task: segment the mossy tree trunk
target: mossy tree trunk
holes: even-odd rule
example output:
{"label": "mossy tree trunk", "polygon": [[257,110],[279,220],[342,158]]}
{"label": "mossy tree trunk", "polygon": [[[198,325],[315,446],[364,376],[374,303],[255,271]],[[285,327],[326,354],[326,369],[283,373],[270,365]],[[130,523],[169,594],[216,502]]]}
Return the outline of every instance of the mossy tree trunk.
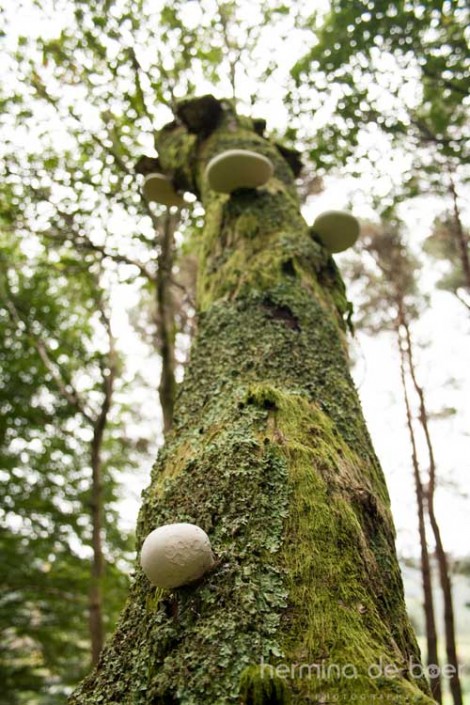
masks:
{"label": "mossy tree trunk", "polygon": [[159,253],[157,263],[158,274],[156,280],[156,306],[158,321],[157,325],[161,362],[161,376],[158,390],[163,420],[163,430],[165,435],[170,431],[173,421],[174,401],[176,384],[175,379],[175,319],[171,294],[171,280],[174,261],[174,236],[177,219],[174,215],[167,213],[163,223],[162,232],[156,243],[159,248]]}
{"label": "mossy tree trunk", "polygon": [[[158,525],[178,521],[195,522],[209,534],[218,560],[216,568],[198,584],[165,593],[154,589],[137,566],[133,587],[115,635],[105,648],[97,668],[70,699],[74,705],[96,703],[144,705],[200,705],[300,703],[432,703],[425,680],[409,670],[420,656],[406,615],[386,486],[368,434],[348,368],[343,329],[348,307],[342,282],[332,259],[312,236],[300,214],[293,173],[281,150],[260,134],[260,123],[236,116],[229,103],[206,97],[181,104],[176,121],[162,130],[157,141],[162,166],[178,185],[199,195],[206,210],[206,226],[199,242],[198,329],[186,375],[177,396],[173,428],[158,458],[138,522],[138,544]],[[275,165],[275,176],[259,191],[240,190],[229,197],[213,193],[203,179],[208,159],[229,148],[249,148],[268,156]]]}

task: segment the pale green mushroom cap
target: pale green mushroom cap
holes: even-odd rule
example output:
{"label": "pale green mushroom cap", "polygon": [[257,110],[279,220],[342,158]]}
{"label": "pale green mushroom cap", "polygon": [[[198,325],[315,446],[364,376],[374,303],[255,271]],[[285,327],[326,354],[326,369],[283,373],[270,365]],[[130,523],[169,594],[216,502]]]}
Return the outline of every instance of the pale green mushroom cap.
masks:
{"label": "pale green mushroom cap", "polygon": [[360,228],[359,221],[352,214],[342,211],[326,211],[317,217],[312,226],[311,230],[317,234],[330,253],[336,253],[341,252],[353,246],[359,237]]}
{"label": "pale green mushroom cap", "polygon": [[180,207],[186,204],[185,203],[184,199],[176,192],[170,179],[165,175],[158,173],[151,173],[146,176],[144,181],[143,190],[144,195],[148,201],[159,203],[166,206],[176,206]]}
{"label": "pale green mushroom cap", "polygon": [[272,161],[265,156],[249,150],[235,149],[225,151],[210,160],[205,171],[205,176],[211,188],[216,192],[228,194],[239,188],[254,189],[264,185],[272,176],[274,171]]}

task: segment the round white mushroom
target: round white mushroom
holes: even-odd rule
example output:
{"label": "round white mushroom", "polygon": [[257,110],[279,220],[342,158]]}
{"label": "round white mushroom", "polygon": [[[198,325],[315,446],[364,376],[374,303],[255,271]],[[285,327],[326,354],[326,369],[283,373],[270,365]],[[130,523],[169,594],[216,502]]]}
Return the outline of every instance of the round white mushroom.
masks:
{"label": "round white mushroom", "polygon": [[359,236],[360,228],[358,220],[352,214],[342,211],[326,211],[317,217],[312,226],[312,231],[316,233],[330,253],[336,253],[341,252],[354,245]]}
{"label": "round white mushroom", "polygon": [[166,175],[159,173],[151,173],[146,176],[144,181],[143,190],[144,195],[148,201],[156,202],[166,206],[183,206],[185,202],[181,195],[176,192],[171,181]]}
{"label": "round white mushroom", "polygon": [[145,540],[142,547],[140,560],[143,571],[151,582],[157,587],[169,589],[188,584],[202,577],[215,563],[208,536],[201,528],[196,525],[188,523],[175,523],[162,526],[151,532]]}
{"label": "round white mushroom", "polygon": [[234,149],[225,151],[211,159],[206,167],[205,176],[211,188],[217,192],[229,194],[235,190],[241,188],[254,189],[263,185],[273,176],[273,165],[270,159],[253,151],[241,149]]}

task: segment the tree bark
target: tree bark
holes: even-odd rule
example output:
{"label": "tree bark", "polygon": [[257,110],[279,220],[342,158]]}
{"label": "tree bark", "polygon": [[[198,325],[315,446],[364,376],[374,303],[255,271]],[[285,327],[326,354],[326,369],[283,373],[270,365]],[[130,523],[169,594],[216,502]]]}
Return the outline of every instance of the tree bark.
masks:
{"label": "tree bark", "polygon": [[104,573],[104,563],[102,547],[102,503],[101,452],[102,432],[95,427],[92,441],[91,456],[92,477],[90,506],[92,530],[92,552],[91,577],[89,595],[89,625],[91,644],[92,665],[96,665],[103,646],[104,635],[103,622],[102,582]]}
{"label": "tree bark", "polygon": [[452,199],[453,206],[454,222],[454,230],[461,262],[463,276],[465,282],[465,286],[470,294],[470,262],[468,238],[465,233],[463,228],[458,201],[457,192],[454,181],[451,175],[449,175],[449,187]]}
{"label": "tree bark", "polygon": [[164,219],[162,231],[157,240],[159,251],[157,263],[156,298],[157,302],[158,336],[160,343],[160,353],[162,366],[159,387],[159,396],[163,417],[163,428],[165,435],[171,430],[173,419],[175,391],[176,386],[175,379],[175,324],[171,296],[171,287],[174,252],[174,241],[175,217],[168,212]]}
{"label": "tree bark", "polygon": [[419,402],[419,419],[424,433],[429,460],[429,482],[427,494],[427,510],[435,542],[435,549],[444,604],[444,624],[446,643],[446,652],[448,665],[452,666],[452,672],[449,678],[449,683],[454,705],[462,705],[463,699],[459,673],[459,663],[457,653],[452,587],[448,559],[442,540],[434,505],[437,469],[429,425],[427,408],[425,401],[424,391],[418,381],[414,361],[412,340],[409,326],[402,312],[402,325],[406,342],[406,353],[411,377]]}
{"label": "tree bark", "polygon": [[112,399],[116,371],[114,343],[109,321],[103,309],[101,311],[108,334],[109,344],[109,367],[107,371],[103,370],[103,398],[100,410],[93,424],[93,435],[91,445],[91,462],[92,476],[90,505],[92,529],[92,552],[91,579],[89,595],[89,621],[91,642],[92,664],[96,665],[103,647],[104,637],[102,585],[104,575],[105,563],[103,553],[102,541],[103,521],[103,501],[102,456],[103,441]]}
{"label": "tree bark", "polygon": [[399,328],[396,332],[399,347],[401,380],[405,404],[407,424],[412,452],[412,462],[418,518],[418,528],[420,543],[421,561],[420,565],[423,590],[428,670],[432,695],[438,703],[442,703],[442,691],[438,650],[438,644],[435,614],[431,566],[426,533],[425,510],[425,494],[421,477],[414,429],[406,381],[406,355],[400,335]]}
{"label": "tree bark", "polygon": [[[251,120],[237,116],[229,103],[207,97],[186,102],[178,108],[178,121],[165,127],[156,138],[162,167],[178,185],[199,194],[206,211],[205,229],[199,245],[198,329],[186,375],[177,396],[173,426],[160,453],[139,515],[138,546],[153,528],[166,523],[190,520],[209,533],[217,559],[216,569],[197,584],[165,593],[152,587],[137,564],[132,590],[114,637],[105,648],[97,668],[70,699],[73,704],[193,705],[343,703],[420,704],[431,703],[425,678],[418,675],[419,653],[405,610],[401,578],[394,546],[394,531],[384,478],[373,450],[348,369],[343,319],[348,310],[343,284],[331,258],[312,237],[300,214],[293,174],[274,144],[255,133]],[[276,174],[262,190],[238,190],[229,197],[211,192],[203,175],[208,159],[230,148],[253,149],[272,159]]]}

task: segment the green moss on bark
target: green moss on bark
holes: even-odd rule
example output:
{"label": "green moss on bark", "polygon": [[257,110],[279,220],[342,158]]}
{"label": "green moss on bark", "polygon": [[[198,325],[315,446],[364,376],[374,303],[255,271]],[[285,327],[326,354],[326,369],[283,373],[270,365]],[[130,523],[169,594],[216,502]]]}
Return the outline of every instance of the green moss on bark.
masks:
{"label": "green moss on bark", "polygon": [[272,666],[263,664],[249,667],[242,672],[240,680],[240,694],[242,705],[288,705],[290,701],[290,692],[287,684],[285,680],[277,674],[275,669]]}
{"label": "green moss on bark", "polygon": [[[407,665],[419,656],[405,611],[386,486],[368,435],[348,368],[343,335],[347,306],[344,287],[336,267],[320,244],[314,241],[299,213],[292,172],[274,145],[254,132],[250,119],[239,120],[226,105],[214,132],[188,135],[186,162],[180,159],[184,130],[180,127],[165,130],[159,138],[160,158],[166,169],[183,175],[203,197],[207,222],[200,245],[199,324],[191,360],[176,401],[174,427],[158,457],[139,517],[138,545],[155,526],[176,521],[195,522],[209,534],[217,560],[216,568],[198,584],[157,595],[136,563],[136,577],[121,622],[98,667],[71,698],[72,704],[166,705],[299,704],[320,702],[418,704],[430,703],[424,681],[412,678]],[[202,176],[208,159],[227,147],[254,147],[273,160],[276,174],[264,189],[221,196],[209,191]],[[313,666],[353,665],[357,677],[312,675]],[[381,659],[399,671],[395,678],[372,678],[367,669]],[[303,664],[307,674],[290,669]],[[268,680],[258,677],[267,668]]]}
{"label": "green moss on bark", "polygon": [[[103,657],[103,668],[95,674],[99,684],[85,684],[80,695],[82,702],[98,702],[95,693],[105,691],[110,702],[129,703],[211,703],[237,702],[240,673],[248,665],[262,657],[267,661],[278,651],[276,635],[287,597],[275,556],[280,547],[283,519],[286,513],[286,466],[282,459],[259,440],[267,412],[253,408],[239,409],[239,397],[231,395],[230,416],[212,408],[198,419],[210,431],[207,438],[196,428],[178,432],[194,444],[195,458],[190,458],[180,474],[165,476],[157,493],[152,486],[146,494],[139,530],[141,538],[158,524],[174,521],[193,521],[209,532],[218,563],[217,568],[200,585],[180,589],[154,600],[154,590],[138,569],[138,575],[121,628]],[[120,632],[129,649],[120,651]],[[157,479],[163,468],[159,463],[155,471]]]}
{"label": "green moss on bark", "polygon": [[[290,684],[295,702],[308,702],[327,691],[329,701],[349,702],[360,694],[365,704],[368,697],[380,697],[381,702],[396,702],[396,692],[407,692],[413,677],[409,667],[420,662],[417,647],[409,622],[403,612],[403,591],[400,573],[394,555],[394,533],[388,503],[375,489],[374,476],[338,434],[330,418],[301,394],[286,392],[269,385],[256,385],[249,389],[248,400],[263,408],[270,407],[270,436],[286,459],[289,470],[289,508],[284,529],[285,540],[279,558],[287,577],[289,608],[284,615],[281,628],[284,663],[298,665],[290,670]],[[386,665],[393,678],[375,678]],[[415,681],[416,685],[426,688],[424,681]]]}

